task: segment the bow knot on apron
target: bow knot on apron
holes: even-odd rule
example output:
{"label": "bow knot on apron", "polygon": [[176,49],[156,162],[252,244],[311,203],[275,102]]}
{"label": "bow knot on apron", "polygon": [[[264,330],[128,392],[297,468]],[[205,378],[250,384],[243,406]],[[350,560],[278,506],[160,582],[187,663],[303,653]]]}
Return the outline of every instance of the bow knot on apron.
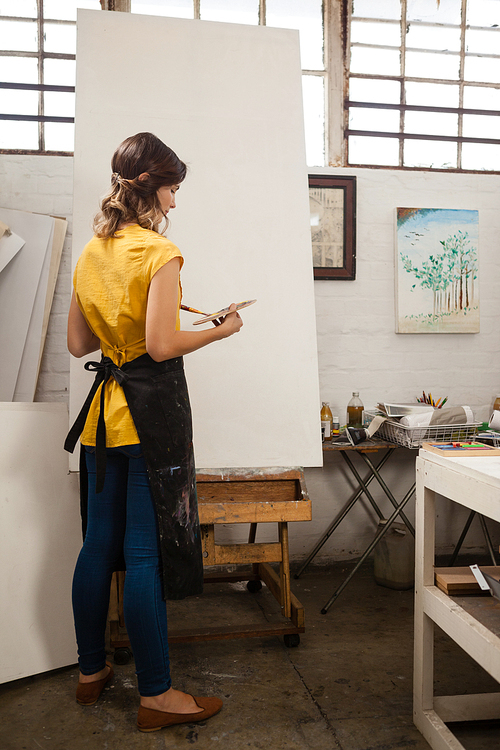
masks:
{"label": "bow knot on apron", "polygon": [[121,387],[130,377],[122,370],[108,356],[102,356],[101,362],[91,361],[85,363],[84,368],[88,371],[96,373],[94,383],[80,412],[67,436],[64,446],[66,451],[73,452],[77,441],[83,430],[91,404],[98,389],[101,385],[100,404],[96,435],[96,492],[101,492],[104,485],[106,466],[106,432],[104,412],[104,401],[105,385],[112,376]]}

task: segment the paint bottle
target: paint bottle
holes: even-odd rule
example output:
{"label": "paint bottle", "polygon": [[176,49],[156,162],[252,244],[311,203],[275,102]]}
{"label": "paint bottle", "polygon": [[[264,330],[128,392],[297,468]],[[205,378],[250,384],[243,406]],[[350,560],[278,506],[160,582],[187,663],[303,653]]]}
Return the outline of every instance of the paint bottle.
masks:
{"label": "paint bottle", "polygon": [[330,441],[332,437],[332,425],[333,419],[331,410],[328,402],[322,402],[322,407],[320,415],[321,417],[321,423],[322,437],[324,441]]}
{"label": "paint bottle", "polygon": [[362,402],[359,397],[359,392],[353,392],[352,397],[347,407],[347,426],[361,428],[363,425],[363,411],[364,407]]}
{"label": "paint bottle", "polygon": [[340,421],[338,416],[334,415],[332,418],[332,434],[334,437],[339,435],[340,431]]}

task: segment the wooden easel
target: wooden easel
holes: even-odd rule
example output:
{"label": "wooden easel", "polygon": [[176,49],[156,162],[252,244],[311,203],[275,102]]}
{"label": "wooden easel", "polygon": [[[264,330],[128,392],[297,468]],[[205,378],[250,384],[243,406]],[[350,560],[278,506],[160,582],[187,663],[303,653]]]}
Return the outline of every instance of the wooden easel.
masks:
{"label": "wooden easel", "polygon": [[[202,531],[202,545],[204,566],[251,566],[245,570],[228,573],[222,570],[205,574],[205,583],[245,581],[250,592],[257,592],[264,582],[281,607],[283,622],[234,627],[212,625],[179,631],[169,631],[169,643],[273,635],[283,635],[286,646],[297,646],[305,629],[304,609],[290,589],[288,534],[288,522],[311,520],[311,503],[306,490],[303,470],[299,468],[279,469],[214,469],[197,472],[197,485],[199,514]],[[125,572],[118,572],[113,577],[109,616],[111,645],[115,650],[115,660],[122,663],[131,657],[125,653],[130,645],[123,628],[122,597]],[[222,545],[215,542],[215,527],[219,524],[250,523],[248,543]],[[278,542],[256,543],[257,523],[278,523]],[[270,562],[279,562],[279,574],[271,567]]]}

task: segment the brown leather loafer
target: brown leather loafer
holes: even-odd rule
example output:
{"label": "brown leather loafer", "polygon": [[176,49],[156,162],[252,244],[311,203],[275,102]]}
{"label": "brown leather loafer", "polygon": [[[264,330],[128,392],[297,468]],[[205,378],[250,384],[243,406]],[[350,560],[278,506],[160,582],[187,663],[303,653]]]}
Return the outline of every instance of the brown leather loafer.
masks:
{"label": "brown leather loafer", "polygon": [[156,731],[169,726],[186,723],[193,723],[203,721],[218,713],[222,709],[223,702],[219,699],[215,697],[193,697],[198,707],[204,709],[199,712],[184,714],[165,712],[144,707],[141,705],[139,709],[137,723],[138,729],[143,732],[149,732]]}
{"label": "brown leather loafer", "polygon": [[97,681],[89,683],[78,683],[76,694],[76,699],[79,704],[87,706],[95,704],[100,696],[106,684],[111,681],[114,675],[113,669],[110,663],[106,661],[106,664],[110,670],[107,676]]}

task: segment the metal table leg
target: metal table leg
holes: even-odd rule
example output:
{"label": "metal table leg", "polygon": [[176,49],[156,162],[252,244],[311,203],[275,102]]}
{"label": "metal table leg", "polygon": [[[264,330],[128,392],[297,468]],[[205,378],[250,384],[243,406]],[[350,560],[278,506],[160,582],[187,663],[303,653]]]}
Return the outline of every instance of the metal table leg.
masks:
{"label": "metal table leg", "polygon": [[[362,453],[361,455],[364,461],[375,475],[379,484],[394,507],[397,508],[398,504],[385,482],[380,475],[380,474],[367,455]],[[404,522],[411,534],[415,537],[415,529],[402,510],[399,514],[401,518]]]}
{"label": "metal table leg", "polygon": [[401,502],[396,508],[382,528],[379,531],[372,542],[368,547],[351,572],[335,592],[321,611],[322,614],[326,614],[328,610],[350,581],[364,561],[373,550],[390,527],[390,526],[414,493],[415,489],[415,483],[414,483]]}
{"label": "metal table leg", "polygon": [[[449,566],[453,566],[473,520],[476,514],[476,511],[471,511],[448,564]],[[483,515],[478,514],[483,533],[493,566],[497,565],[496,557],[489,532]]]}
{"label": "metal table leg", "polygon": [[[377,504],[367,487],[367,483],[362,479],[360,475],[349,456],[345,453],[346,452],[342,453],[342,457],[345,461],[367,497],[380,520],[384,518],[383,514]],[[370,477],[372,473],[376,476],[375,472],[371,472]]]}
{"label": "metal table leg", "polygon": [[[351,509],[366,490],[368,486],[377,476],[372,472],[363,483],[359,482],[360,486],[353,497],[338,516],[335,518],[314,547],[299,570],[294,576],[295,579],[298,579],[331,535],[350,511]],[[387,461],[396,448],[389,448],[375,468],[379,471]],[[345,452],[343,450],[340,455],[344,456]]]}

